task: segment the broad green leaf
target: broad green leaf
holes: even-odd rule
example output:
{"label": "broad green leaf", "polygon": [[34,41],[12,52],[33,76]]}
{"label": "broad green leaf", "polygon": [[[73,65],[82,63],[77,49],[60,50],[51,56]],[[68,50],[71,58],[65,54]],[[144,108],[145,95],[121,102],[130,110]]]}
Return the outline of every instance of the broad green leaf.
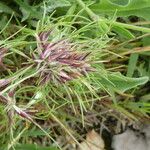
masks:
{"label": "broad green leaf", "polygon": [[150,20],[150,0],[127,0],[125,3],[125,0],[100,0],[100,1],[94,4],[90,7],[92,10],[98,14],[111,15],[113,16],[116,13],[117,16],[129,16],[133,15],[144,18],[144,19],[149,20]]}
{"label": "broad green leaf", "polygon": [[127,71],[127,75],[128,77],[132,77],[136,68],[136,65],[138,60],[139,54],[137,53],[133,54],[131,54],[129,60],[128,68]]}
{"label": "broad green leaf", "polygon": [[4,13],[12,14],[13,12],[13,10],[9,7],[3,3],[1,1],[0,4],[0,13],[1,13],[5,12]]}
{"label": "broad green leaf", "polygon": [[[15,0],[15,1],[20,7],[20,9],[22,13],[22,21],[24,21],[28,19],[28,18],[32,18],[41,19],[45,9],[46,13],[52,12],[53,11],[57,8],[59,7],[63,7],[70,6],[71,5],[69,1],[65,0],[45,0],[43,4],[43,0],[40,4],[40,5],[35,6],[31,6],[28,2],[27,0]],[[44,5],[45,2],[45,7]]]}
{"label": "broad green leaf", "polygon": [[19,0],[15,0],[15,1],[19,6],[23,16],[22,19],[22,21],[24,21],[30,17],[33,18],[41,19],[42,18],[42,14],[43,12],[38,11],[36,7],[34,6],[29,5],[28,1],[24,0],[26,1]]}
{"label": "broad green leaf", "polygon": [[46,12],[51,12],[55,10],[56,8],[61,7],[66,7],[71,5],[71,3],[67,0],[45,0],[46,10]]}
{"label": "broad green leaf", "polygon": [[130,0],[110,0],[110,3],[114,3],[112,4],[123,6],[127,6],[130,2]]}
{"label": "broad green leaf", "polygon": [[108,77],[107,75],[108,80],[107,81],[104,77],[101,81],[101,83],[110,89],[118,92],[122,92],[121,93],[133,88],[137,87],[137,86],[145,84],[147,82],[148,82],[149,77],[148,79],[148,77],[132,78],[123,76],[121,73],[117,72],[115,73],[108,74]]}

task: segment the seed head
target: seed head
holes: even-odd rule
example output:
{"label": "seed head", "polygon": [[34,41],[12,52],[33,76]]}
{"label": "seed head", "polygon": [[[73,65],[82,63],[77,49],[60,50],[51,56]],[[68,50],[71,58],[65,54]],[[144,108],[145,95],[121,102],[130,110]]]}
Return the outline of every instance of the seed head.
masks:
{"label": "seed head", "polygon": [[56,80],[60,82],[65,82],[73,79],[86,74],[86,72],[91,71],[92,69],[90,65],[86,60],[87,56],[91,53],[80,53],[75,50],[75,46],[70,42],[68,40],[64,39],[54,42],[49,42],[49,36],[51,33],[51,31],[46,31],[41,33],[36,37],[38,45],[37,49],[39,57],[36,56],[35,62],[39,63],[38,64],[37,66],[41,66],[39,67],[42,68],[40,73],[41,81],[42,83],[46,83],[51,80]]}

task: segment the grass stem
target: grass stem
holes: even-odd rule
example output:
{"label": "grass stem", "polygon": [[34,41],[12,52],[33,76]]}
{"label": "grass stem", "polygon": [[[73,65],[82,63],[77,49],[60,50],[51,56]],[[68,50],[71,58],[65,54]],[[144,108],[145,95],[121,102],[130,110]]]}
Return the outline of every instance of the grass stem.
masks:
{"label": "grass stem", "polygon": [[125,27],[123,28],[134,30],[143,32],[148,33],[150,33],[150,28],[142,27],[128,24],[114,21],[114,22],[104,19],[98,18],[100,17],[96,14],[87,6],[86,5],[82,0],[76,0],[79,5],[86,11],[90,18],[94,21],[102,21],[106,23],[107,24],[120,27]]}

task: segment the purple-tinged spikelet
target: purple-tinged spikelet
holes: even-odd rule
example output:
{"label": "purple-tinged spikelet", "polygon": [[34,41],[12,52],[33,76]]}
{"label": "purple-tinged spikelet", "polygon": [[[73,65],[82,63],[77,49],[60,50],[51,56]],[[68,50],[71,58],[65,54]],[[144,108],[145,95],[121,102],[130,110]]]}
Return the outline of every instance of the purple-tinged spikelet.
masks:
{"label": "purple-tinged spikelet", "polygon": [[[86,72],[91,71],[93,70],[90,65],[86,60],[87,56],[91,53],[80,53],[75,51],[72,43],[71,43],[67,40],[61,40],[54,42],[50,42],[48,41],[50,32],[52,31],[46,31],[41,33],[35,38],[37,39],[38,47],[37,49],[39,53],[40,53],[38,57],[36,56],[35,61],[42,69],[40,75],[41,79],[41,83],[46,83],[51,80],[55,79],[60,82],[65,82],[73,79],[86,74]],[[40,47],[40,51],[39,49]]]}

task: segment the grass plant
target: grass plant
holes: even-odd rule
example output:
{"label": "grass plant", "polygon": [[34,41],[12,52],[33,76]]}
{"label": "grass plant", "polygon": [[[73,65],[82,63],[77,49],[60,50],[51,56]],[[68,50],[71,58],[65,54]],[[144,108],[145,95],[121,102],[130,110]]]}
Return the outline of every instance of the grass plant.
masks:
{"label": "grass plant", "polygon": [[[130,23],[129,19],[124,23],[117,21],[117,14],[115,11],[112,17],[108,17],[100,16],[90,4],[89,6],[87,1],[76,0],[76,2],[64,0],[57,0],[59,5],[55,5],[56,12],[51,8],[55,7],[47,0],[40,3],[17,0],[12,2],[4,3],[0,2],[0,9],[3,13],[0,23],[0,58],[0,111],[1,115],[0,124],[0,150],[9,149],[37,149],[42,150],[47,149],[51,150],[56,149],[63,149],[66,144],[57,142],[61,136],[65,137],[69,136],[71,140],[80,145],[79,141],[83,140],[82,133],[84,129],[94,128],[95,124],[105,125],[107,120],[111,117],[116,119],[120,122],[126,121],[126,123],[149,120],[150,107],[149,102],[149,89],[148,85],[150,68],[145,64],[150,64],[149,58],[149,46],[145,46],[143,42],[150,32],[149,26],[138,26]],[[11,4],[15,4],[14,11],[12,14],[13,8]],[[7,11],[1,8],[1,6],[7,8]],[[21,10],[22,15],[18,14]],[[66,8],[65,12],[62,8]],[[101,3],[106,5],[108,3]],[[11,17],[5,20],[5,18]]]}

